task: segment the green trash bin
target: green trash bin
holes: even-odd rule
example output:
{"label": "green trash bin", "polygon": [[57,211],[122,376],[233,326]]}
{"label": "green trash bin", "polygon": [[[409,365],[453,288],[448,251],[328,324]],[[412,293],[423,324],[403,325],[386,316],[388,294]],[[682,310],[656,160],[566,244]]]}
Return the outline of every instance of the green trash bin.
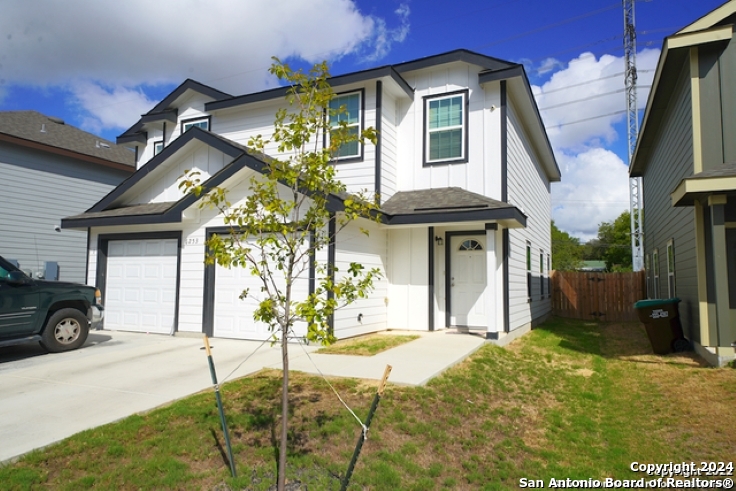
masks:
{"label": "green trash bin", "polygon": [[637,311],[639,319],[644,325],[653,351],[657,354],[666,354],[676,351],[684,351],[689,349],[689,343],[684,337],[678,310],[679,298],[672,298],[668,299],[662,299],[642,300],[635,303],[634,307]]}

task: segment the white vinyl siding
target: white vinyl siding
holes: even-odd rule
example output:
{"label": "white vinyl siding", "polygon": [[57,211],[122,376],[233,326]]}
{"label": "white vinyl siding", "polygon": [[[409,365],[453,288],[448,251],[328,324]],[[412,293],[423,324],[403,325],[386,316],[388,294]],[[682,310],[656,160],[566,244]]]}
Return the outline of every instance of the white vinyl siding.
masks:
{"label": "white vinyl siding", "polygon": [[[363,265],[366,270],[378,268],[382,276],[375,281],[373,291],[365,298],[359,299],[355,302],[337,311],[334,317],[334,335],[339,339],[387,329],[387,314],[388,282],[386,268],[388,256],[387,232],[379,226],[371,222],[362,220],[358,222],[352,222],[345,228],[339,232],[336,240],[335,263],[337,269],[336,282],[343,275],[347,274],[351,262],[356,262]],[[365,235],[360,231],[361,227],[369,231],[369,236]]]}
{"label": "white vinyl siding", "polygon": [[379,136],[381,140],[381,202],[384,202],[391,198],[398,188],[397,164],[398,154],[398,148],[397,119],[396,107],[397,101],[384,90],[382,104],[382,117],[381,132]]}
{"label": "white vinyl siding", "polygon": [[[389,319],[388,318],[388,329],[411,330],[427,330],[428,322],[428,294],[426,288],[428,280],[428,234],[425,228],[414,228],[412,229],[395,229],[388,232],[390,246],[388,264],[388,295],[387,299]],[[444,256],[444,247],[435,247],[435,254]],[[445,321],[443,312],[441,319],[442,326]],[[439,316],[435,315],[436,322]]]}
{"label": "white vinyl siding", "polygon": [[[531,253],[531,265],[528,271],[526,261],[526,249],[527,243],[544,250],[551,250],[550,222],[551,218],[550,183],[540,166],[534,149],[526,137],[512,100],[509,96],[507,103],[508,125],[507,157],[508,161],[507,177],[508,181],[508,202],[517,207],[528,217],[526,228],[509,230],[511,256],[509,260],[509,313],[511,330],[522,327],[551,313],[551,302],[549,297],[542,299],[533,293],[529,302],[529,289],[532,293],[540,291],[539,282],[543,280],[538,262],[539,255]],[[531,272],[531,284],[529,282],[527,272]]]}

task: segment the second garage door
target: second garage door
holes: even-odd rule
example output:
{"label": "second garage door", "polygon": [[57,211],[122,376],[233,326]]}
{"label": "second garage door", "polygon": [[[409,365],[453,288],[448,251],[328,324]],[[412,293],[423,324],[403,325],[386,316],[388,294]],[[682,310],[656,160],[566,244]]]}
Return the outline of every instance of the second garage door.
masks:
{"label": "second garage door", "polygon": [[147,239],[145,240],[111,240],[108,244],[106,285],[104,294],[105,316],[104,325],[105,329],[169,334],[173,331],[175,319],[178,239]]}
{"label": "second garage door", "polygon": [[[251,275],[247,268],[225,268],[218,265],[215,272],[214,325],[213,333],[215,337],[255,340],[264,340],[270,337],[272,333],[265,324],[253,320],[253,312],[264,295],[260,290],[262,283],[259,277]],[[296,282],[293,288],[293,298],[300,300],[307,298],[309,287],[306,271]],[[305,336],[307,331],[306,322],[298,322],[294,327],[294,336]],[[249,296],[241,301],[239,297],[244,289],[249,289]]]}

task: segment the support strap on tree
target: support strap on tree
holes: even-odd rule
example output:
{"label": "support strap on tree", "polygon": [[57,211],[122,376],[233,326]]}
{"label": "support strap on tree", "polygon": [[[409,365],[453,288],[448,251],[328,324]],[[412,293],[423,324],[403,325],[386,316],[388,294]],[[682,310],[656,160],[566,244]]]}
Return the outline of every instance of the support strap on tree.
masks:
{"label": "support strap on tree", "polygon": [[374,398],[362,431],[358,439],[355,450],[350,463],[346,474],[342,482],[341,491],[345,491],[349,485],[350,479],[364,443],[367,438],[367,431],[369,430],[372,418],[377,409],[379,403],[384,391],[387,380],[392,369],[391,365],[387,365],[382,379],[379,385],[378,390]]}

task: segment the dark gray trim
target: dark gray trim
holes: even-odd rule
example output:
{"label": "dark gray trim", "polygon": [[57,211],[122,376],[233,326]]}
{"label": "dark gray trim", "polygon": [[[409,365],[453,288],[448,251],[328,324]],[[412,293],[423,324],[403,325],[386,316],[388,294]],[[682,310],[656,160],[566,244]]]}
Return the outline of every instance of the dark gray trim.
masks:
{"label": "dark gray trim", "polygon": [[382,222],[388,225],[422,224],[478,221],[489,222],[487,221],[510,220],[515,221],[525,228],[527,218],[517,207],[510,207],[504,208],[469,210],[455,212],[439,211],[441,212],[419,213],[400,215],[382,215]]}
{"label": "dark gray trim", "polygon": [[[450,165],[454,164],[467,163],[469,158],[469,135],[470,131],[469,124],[469,88],[460,90],[438,94],[423,96],[422,100],[423,108],[423,145],[422,158],[423,167],[428,167],[442,165]],[[463,95],[465,101],[463,109],[464,113],[464,141],[463,158],[429,162],[427,153],[428,141],[428,128],[427,124],[428,112],[428,104],[430,100],[435,99],[449,97],[456,95]]]}
{"label": "dark gray trim", "polygon": [[116,144],[133,143],[137,143],[146,144],[148,140],[148,133],[144,131],[134,132],[135,133],[121,135],[116,138]]}
{"label": "dark gray trim", "polygon": [[162,138],[163,148],[167,147],[166,146],[166,136],[167,126],[165,120],[162,125]]}
{"label": "dark gray trim", "polygon": [[[331,282],[334,284],[335,278],[336,245],[336,234],[337,224],[335,215],[333,214],[330,219],[328,225],[328,234],[329,238],[328,247],[328,257],[327,262],[328,276]],[[334,336],[334,315],[330,315],[328,321],[328,328],[330,333]],[[332,291],[328,291],[327,296],[328,300],[334,299],[334,295]]]}
{"label": "dark gray trim", "polygon": [[139,122],[145,124],[147,123],[164,122],[168,121],[173,123],[177,123],[178,113],[178,109],[174,108],[169,109],[161,112],[154,113],[150,112],[144,115],[140,118]]}
{"label": "dark gray trim", "polygon": [[171,156],[192,140],[196,139],[234,158],[244,153],[244,149],[228,143],[223,139],[209,132],[205,131],[200,128],[194,127],[175,140],[160,153],[155,156],[87,211],[90,212],[99,212],[104,210],[112,203],[167,160]]}
{"label": "dark gray trim", "polygon": [[435,331],[435,311],[434,306],[435,286],[434,282],[435,270],[435,257],[434,250],[435,246],[434,233],[434,227],[430,226],[428,229],[428,327],[429,331]]}
{"label": "dark gray trim", "polygon": [[382,133],[381,135],[382,125],[382,112],[383,84],[381,79],[376,82],[376,124],[375,128],[377,135],[377,139],[375,147],[375,158],[374,181],[374,186],[377,203],[380,207],[381,201],[381,179],[382,181],[381,169]]}
{"label": "dark gray trim", "polygon": [[154,156],[157,155],[156,152],[156,145],[160,143],[162,146],[162,152],[165,147],[163,138],[162,140],[156,140],[152,142],[154,154]]}
{"label": "dark gray trim", "polygon": [[139,156],[139,147],[140,146],[136,145],[134,147],[134,155],[135,153],[134,159],[137,167]]}
{"label": "dark gray trim", "polygon": [[[207,127],[206,131],[212,132],[212,118],[211,115],[209,115],[185,119],[180,121],[180,134],[185,134],[184,126],[185,124],[199,121],[206,120],[207,122]],[[188,128],[191,129],[197,126],[195,126]],[[203,128],[198,128],[201,129]]]}
{"label": "dark gray trim", "polygon": [[203,299],[202,322],[202,332],[209,337],[214,337],[214,309],[216,276],[216,264],[207,264],[206,259],[210,252],[208,243],[213,234],[230,234],[230,227],[224,226],[210,227],[205,229],[205,257],[204,255],[205,266],[203,284]]}
{"label": "dark gray trim", "polygon": [[504,332],[510,332],[510,314],[509,310],[510,306],[509,278],[510,274],[509,267],[510,245],[509,229],[505,228],[502,231],[503,268],[503,294],[504,316]]}
{"label": "dark gray trim", "polygon": [[477,53],[464,49],[460,49],[430,56],[415,60],[394,65],[392,66],[400,73],[422,69],[459,61],[480,66],[489,70],[497,70],[506,68],[515,65],[506,61]]}
{"label": "dark gray trim", "polygon": [[498,81],[505,81],[511,78],[524,77],[524,67],[520,64],[515,64],[508,67],[494,70],[483,71],[478,74],[478,82],[481,86],[486,83]]}
{"label": "dark gray trim", "polygon": [[[408,98],[414,99],[414,90],[392,66],[384,66],[378,68],[370,69],[329,78],[328,81],[331,87],[335,88],[340,86],[365,82],[379,78],[390,78],[395,81]],[[233,97],[229,99],[210,102],[205,104],[205,111],[212,111],[234,107],[241,105],[283,98],[286,96],[290,87],[284,86],[265,91]]]}
{"label": "dark gray trim", "polygon": [[496,223],[486,223],[485,226],[485,230],[498,230],[498,224]]}
{"label": "dark gray trim", "polygon": [[158,239],[177,239],[177,267],[176,290],[174,320],[174,332],[178,331],[179,308],[180,298],[181,262],[182,231],[160,231],[156,232],[146,232],[114,234],[102,234],[98,236],[97,245],[96,286],[102,294],[103,304],[106,297],[106,283],[109,242],[117,240],[135,240]]}
{"label": "dark gray trim", "polygon": [[[451,231],[445,232],[445,323],[446,327],[451,327],[451,251],[451,240],[453,236],[472,235],[487,237],[486,230],[469,230],[467,231]],[[488,244],[486,244],[486,251],[488,248]],[[488,278],[486,281],[486,287],[488,283]]]}
{"label": "dark gray trim", "polygon": [[500,149],[501,153],[501,201],[506,202],[508,201],[508,147],[507,143],[508,135],[508,119],[507,96],[507,91],[506,80],[502,80],[500,83],[500,106],[501,128],[501,145]]}

